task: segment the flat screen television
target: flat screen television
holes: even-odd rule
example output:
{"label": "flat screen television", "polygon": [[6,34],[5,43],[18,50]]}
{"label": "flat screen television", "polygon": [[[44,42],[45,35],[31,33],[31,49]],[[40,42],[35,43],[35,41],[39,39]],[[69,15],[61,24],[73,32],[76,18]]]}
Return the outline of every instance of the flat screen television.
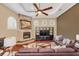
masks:
{"label": "flat screen television", "polygon": [[40,36],[45,36],[49,35],[49,30],[40,30]]}

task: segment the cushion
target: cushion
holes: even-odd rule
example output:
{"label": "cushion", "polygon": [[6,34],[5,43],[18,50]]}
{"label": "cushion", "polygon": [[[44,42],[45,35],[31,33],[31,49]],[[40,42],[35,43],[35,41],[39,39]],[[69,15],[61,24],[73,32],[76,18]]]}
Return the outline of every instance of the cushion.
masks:
{"label": "cushion", "polygon": [[63,37],[64,39],[63,35],[59,35],[55,37],[55,40],[59,41],[63,41]]}
{"label": "cushion", "polygon": [[67,45],[72,41],[68,38],[64,38],[63,40],[63,44]]}
{"label": "cushion", "polygon": [[53,52],[54,53],[55,52],[54,49],[46,48],[39,48],[39,52],[46,53],[52,53]]}
{"label": "cushion", "polygon": [[75,43],[76,41],[75,40],[71,40],[69,44],[65,46],[67,47],[74,48],[75,47]]}
{"label": "cushion", "polygon": [[59,49],[55,49],[55,53],[68,53],[75,52],[75,50],[71,48],[57,48]]}
{"label": "cushion", "polygon": [[60,46],[60,45],[56,46],[53,46],[53,49],[63,48],[67,48],[66,47],[65,45]]}
{"label": "cushion", "polygon": [[79,48],[79,43],[77,41],[74,46],[77,48]]}
{"label": "cushion", "polygon": [[22,48],[18,51],[23,53],[28,52],[38,52],[38,48]]}

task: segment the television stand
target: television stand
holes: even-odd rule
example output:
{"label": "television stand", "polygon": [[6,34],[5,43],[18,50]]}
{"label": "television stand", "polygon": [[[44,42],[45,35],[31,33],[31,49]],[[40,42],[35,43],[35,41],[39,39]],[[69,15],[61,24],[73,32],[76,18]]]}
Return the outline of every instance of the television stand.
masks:
{"label": "television stand", "polygon": [[51,36],[44,36],[36,35],[36,40],[52,40],[53,38],[53,36],[49,35]]}

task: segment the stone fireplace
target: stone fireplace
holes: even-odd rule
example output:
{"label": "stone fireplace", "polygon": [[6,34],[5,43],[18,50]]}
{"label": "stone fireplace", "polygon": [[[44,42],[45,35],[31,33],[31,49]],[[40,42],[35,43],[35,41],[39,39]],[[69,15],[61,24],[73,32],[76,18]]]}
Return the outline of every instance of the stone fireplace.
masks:
{"label": "stone fireplace", "polygon": [[31,35],[32,31],[30,30],[20,30],[18,33],[18,41],[22,41],[29,40],[32,38],[32,33]]}

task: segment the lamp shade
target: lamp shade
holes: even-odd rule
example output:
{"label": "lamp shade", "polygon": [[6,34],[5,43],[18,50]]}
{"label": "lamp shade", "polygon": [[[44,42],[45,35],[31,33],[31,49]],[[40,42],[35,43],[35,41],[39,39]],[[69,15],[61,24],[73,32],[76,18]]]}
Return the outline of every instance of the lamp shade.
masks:
{"label": "lamp shade", "polygon": [[76,34],[76,40],[79,40],[79,34]]}

